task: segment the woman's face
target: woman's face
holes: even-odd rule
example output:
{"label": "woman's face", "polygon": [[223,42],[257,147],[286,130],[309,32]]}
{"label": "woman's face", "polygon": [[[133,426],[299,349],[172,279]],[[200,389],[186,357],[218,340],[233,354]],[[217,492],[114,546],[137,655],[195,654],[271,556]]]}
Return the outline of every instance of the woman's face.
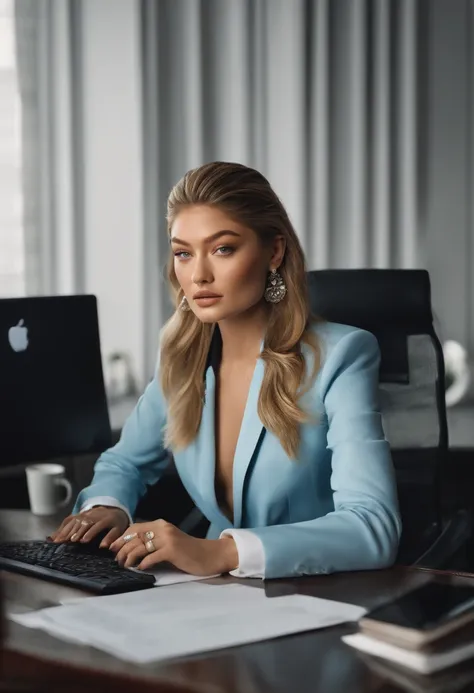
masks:
{"label": "woman's face", "polygon": [[262,301],[269,269],[279,265],[281,261],[274,249],[283,243],[281,239],[268,248],[263,246],[255,232],[233,220],[218,208],[201,205],[188,207],[180,212],[172,226],[171,233],[171,250],[174,255],[174,265],[176,276],[192,310],[202,322],[216,322],[242,315]]}

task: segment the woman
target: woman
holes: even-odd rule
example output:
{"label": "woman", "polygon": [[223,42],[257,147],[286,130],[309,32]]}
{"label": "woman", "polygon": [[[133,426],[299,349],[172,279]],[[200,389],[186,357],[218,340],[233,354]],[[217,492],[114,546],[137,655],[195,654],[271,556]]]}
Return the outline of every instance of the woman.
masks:
{"label": "woman", "polygon": [[[162,331],[158,370],[123,429],[120,441],[98,459],[92,484],[80,493],[73,513],[53,535],[54,542],[89,541],[101,531],[109,529],[101,544],[115,552],[121,564],[147,569],[164,560],[191,574],[204,575],[227,572],[237,576],[270,578],[380,568],[394,563],[401,529],[391,457],[383,431],[377,399],[379,352],[375,336],[353,327],[310,319],[303,252],[285,209],[263,175],[243,165],[217,162],[189,171],[172,190],[168,202],[168,228],[170,247],[169,278],[177,309]],[[210,523],[207,539],[192,538],[163,520],[132,525],[132,516],[147,486],[160,479],[172,450],[178,472],[187,491]]]}

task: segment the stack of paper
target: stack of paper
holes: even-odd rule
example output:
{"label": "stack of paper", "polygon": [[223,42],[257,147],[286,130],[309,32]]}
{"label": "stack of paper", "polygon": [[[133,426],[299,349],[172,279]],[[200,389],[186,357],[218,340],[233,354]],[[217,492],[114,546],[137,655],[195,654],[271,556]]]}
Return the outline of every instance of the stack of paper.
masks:
{"label": "stack of paper", "polygon": [[459,663],[474,656],[474,642],[470,642],[443,652],[436,653],[420,651],[410,651],[404,648],[373,638],[361,633],[350,634],[341,638],[347,644],[365,653],[382,658],[424,674],[436,672]]}
{"label": "stack of paper", "polygon": [[[162,563],[159,565],[146,571],[148,573],[154,575],[156,581],[154,586],[158,587],[186,582],[188,582],[204,580],[221,576],[217,574],[205,576],[196,576],[182,571],[167,563]],[[138,572],[143,572],[135,568],[130,568],[130,570],[135,570]]]}
{"label": "stack of paper", "polygon": [[90,598],[77,603],[45,609],[27,614],[10,615],[11,619],[25,626],[42,629],[58,637],[96,647],[125,660],[142,663],[224,648],[276,637],[291,633],[321,628],[359,619],[366,612],[362,607],[300,595],[267,598],[264,589],[234,584],[214,585],[190,582],[177,585],[112,596]]}

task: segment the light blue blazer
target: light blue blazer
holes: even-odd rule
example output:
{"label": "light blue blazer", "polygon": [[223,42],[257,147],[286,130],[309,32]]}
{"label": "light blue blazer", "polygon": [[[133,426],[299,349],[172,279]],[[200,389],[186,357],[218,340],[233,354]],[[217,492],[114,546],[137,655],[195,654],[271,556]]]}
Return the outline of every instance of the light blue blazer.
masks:
{"label": "light blue blazer", "polygon": [[[314,327],[322,347],[322,366],[312,387],[302,399],[302,404],[317,421],[301,425],[301,443],[297,461],[289,459],[276,436],[265,430],[257,414],[258,397],[264,373],[264,362],[259,358],[254,372],[235,453],[233,473],[233,524],[220,510],[215,493],[215,442],[214,438],[215,374],[212,365],[206,369],[206,393],[200,429],[194,442],[173,457],[184,487],[210,523],[208,538],[216,538],[227,528],[250,528],[261,540],[265,554],[265,578],[273,578],[381,568],[391,565],[396,557],[401,528],[394,474],[389,446],[384,435],[378,399],[378,375],[380,355],[377,340],[371,333],[342,324],[322,323]],[[76,513],[90,497],[112,496],[133,513],[147,486],[158,482],[168,462],[168,452],[163,446],[162,430],[166,420],[166,404],[156,377],[148,386],[125,425],[119,443],[101,455],[96,464],[92,484],[80,493],[75,506]],[[311,353],[303,346],[306,358],[311,359]]]}

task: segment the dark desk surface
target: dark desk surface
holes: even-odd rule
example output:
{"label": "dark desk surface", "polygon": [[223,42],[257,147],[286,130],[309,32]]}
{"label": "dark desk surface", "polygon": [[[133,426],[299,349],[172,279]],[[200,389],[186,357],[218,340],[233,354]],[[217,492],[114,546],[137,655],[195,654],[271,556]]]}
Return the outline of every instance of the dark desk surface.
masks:
{"label": "dark desk surface", "polygon": [[[348,625],[295,635],[165,663],[142,666],[126,663],[95,649],[58,640],[44,633],[9,622],[7,644],[10,649],[63,663],[110,672],[157,684],[156,691],[169,690],[169,684],[195,691],[253,693],[317,693],[357,693],[361,691],[384,691],[408,690],[388,683],[386,679],[367,665],[361,656],[340,641],[341,635],[352,631],[355,626]],[[255,589],[265,589],[269,596],[297,593],[350,602],[371,607],[409,588],[430,579],[431,573],[395,567],[390,570],[263,582],[259,580],[247,580]],[[17,575],[2,573],[7,610],[24,611],[58,604],[65,598],[85,594],[74,589]],[[25,511],[0,511],[0,527],[5,538],[43,538],[58,524],[52,519],[37,518]],[[233,579],[225,577],[210,582],[220,583]],[[141,683],[131,680],[130,691]],[[471,578],[453,578],[462,582]]]}

